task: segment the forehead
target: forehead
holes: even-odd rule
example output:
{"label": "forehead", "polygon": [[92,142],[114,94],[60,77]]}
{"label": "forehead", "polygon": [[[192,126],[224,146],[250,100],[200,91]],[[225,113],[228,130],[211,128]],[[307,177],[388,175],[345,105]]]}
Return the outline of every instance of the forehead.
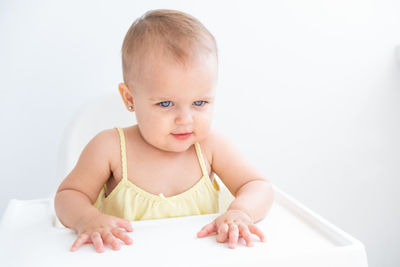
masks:
{"label": "forehead", "polygon": [[137,93],[143,94],[149,97],[156,98],[154,97],[165,98],[169,97],[180,98],[202,96],[213,97],[217,82],[218,74],[218,65],[215,56],[211,55],[203,55],[184,63],[179,63],[170,59],[162,58],[150,60],[141,65],[143,66],[140,72],[138,79],[134,82],[137,89]]}

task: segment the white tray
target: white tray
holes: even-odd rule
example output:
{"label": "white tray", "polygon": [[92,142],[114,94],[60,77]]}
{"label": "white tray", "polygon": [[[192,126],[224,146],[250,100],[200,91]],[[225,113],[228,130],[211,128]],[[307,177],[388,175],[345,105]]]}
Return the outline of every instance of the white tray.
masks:
{"label": "white tray", "polygon": [[245,247],[243,241],[234,249],[229,249],[227,244],[216,243],[215,236],[200,239],[195,236],[202,226],[212,221],[218,214],[132,222],[135,231],[129,234],[135,242],[129,246],[123,245],[118,252],[108,248],[100,254],[93,249],[92,245],[86,244],[73,254],[69,249],[77,235],[69,229],[54,226],[54,212],[52,206],[53,199],[44,199],[24,201],[14,199],[10,201],[0,223],[0,257],[2,266],[138,266],[275,266],[332,266],[367,267],[367,258],[363,244],[314,213],[275,187],[275,202],[267,218],[259,222],[258,226],[265,232],[266,243],[254,242],[254,247]]}

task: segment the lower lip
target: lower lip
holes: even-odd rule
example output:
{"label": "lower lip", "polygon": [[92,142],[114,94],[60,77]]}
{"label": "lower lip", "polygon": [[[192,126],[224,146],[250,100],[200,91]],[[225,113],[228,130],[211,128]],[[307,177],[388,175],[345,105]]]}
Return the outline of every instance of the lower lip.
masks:
{"label": "lower lip", "polygon": [[193,133],[188,133],[184,134],[172,134],[173,136],[179,140],[185,140],[189,138],[192,134]]}

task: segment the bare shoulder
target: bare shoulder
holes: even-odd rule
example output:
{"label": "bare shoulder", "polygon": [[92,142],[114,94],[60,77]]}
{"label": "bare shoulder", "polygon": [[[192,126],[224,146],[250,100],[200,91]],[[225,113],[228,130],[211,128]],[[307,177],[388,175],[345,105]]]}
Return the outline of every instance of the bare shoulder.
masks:
{"label": "bare shoulder", "polygon": [[[103,130],[94,136],[87,145],[84,150],[88,150],[88,151],[91,156],[100,157],[104,160],[108,160],[110,163],[114,159],[115,155],[119,155],[120,140],[119,135],[117,129],[109,129]],[[82,154],[83,156],[83,151]]]}
{"label": "bare shoulder", "polygon": [[200,143],[202,150],[206,151],[203,153],[206,154],[208,159],[211,165],[213,161],[213,157],[215,153],[219,153],[220,151],[224,151],[224,148],[228,148],[232,145],[227,137],[219,131],[212,129],[206,139],[205,139]]}
{"label": "bare shoulder", "polygon": [[102,148],[107,147],[111,145],[119,144],[119,138],[117,129],[113,128],[110,129],[102,130],[92,138],[91,142],[97,142],[100,146],[98,147]]}
{"label": "bare shoulder", "polygon": [[208,161],[210,164],[211,165],[212,165],[213,157],[213,152],[215,148],[215,144],[218,143],[216,140],[220,135],[220,133],[215,130],[212,129],[206,138],[200,142],[201,149],[204,156]]}
{"label": "bare shoulder", "polygon": [[81,192],[85,194],[93,201],[95,200],[102,186],[109,178],[111,174],[111,164],[119,154],[119,141],[118,132],[114,129],[108,129],[100,132],[91,139],[82,151],[78,160],[78,161],[73,169],[64,180],[57,191],[61,191],[67,189],[73,189]]}
{"label": "bare shoulder", "polygon": [[262,175],[244,156],[234,143],[229,140],[229,138],[220,132],[213,130],[205,142],[207,149],[211,155],[211,165],[212,169],[221,179],[234,196],[239,188],[245,184],[253,180],[266,180]]}
{"label": "bare shoulder", "polygon": [[106,129],[98,133],[90,140],[81,153],[77,166],[79,165],[79,161],[93,160],[99,160],[103,163],[112,159],[113,153],[118,152],[119,146],[119,140],[118,133],[116,129]]}

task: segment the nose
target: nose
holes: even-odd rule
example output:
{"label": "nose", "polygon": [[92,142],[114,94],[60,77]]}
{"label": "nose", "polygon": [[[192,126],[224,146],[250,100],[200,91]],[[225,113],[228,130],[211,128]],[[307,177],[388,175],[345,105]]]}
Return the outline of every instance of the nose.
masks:
{"label": "nose", "polygon": [[190,110],[186,109],[180,109],[177,114],[175,118],[175,123],[179,125],[187,125],[192,123],[193,122],[193,118],[192,113]]}

